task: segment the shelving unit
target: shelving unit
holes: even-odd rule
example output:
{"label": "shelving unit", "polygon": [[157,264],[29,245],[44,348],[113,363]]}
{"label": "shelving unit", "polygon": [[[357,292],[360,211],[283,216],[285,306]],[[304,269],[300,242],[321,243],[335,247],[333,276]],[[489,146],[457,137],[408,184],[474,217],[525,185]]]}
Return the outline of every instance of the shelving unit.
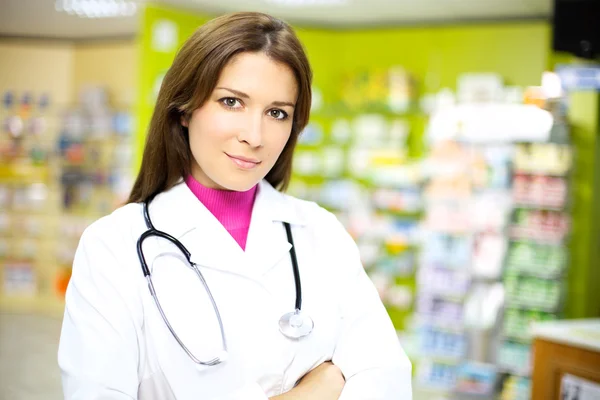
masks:
{"label": "shelving unit", "polygon": [[411,85],[407,76],[396,68],[379,71],[367,71],[342,77],[339,82],[341,99],[325,102],[311,113],[311,122],[302,134],[294,158],[294,175],[289,192],[303,199],[313,200],[336,214],[357,243],[365,269],[375,284],[397,330],[402,331],[409,325],[414,304],[415,286],[415,269],[418,257],[419,241],[419,222],[422,210],[421,187],[421,126],[419,120],[425,116],[415,110],[417,102],[413,93],[406,89]]}
{"label": "shelving unit", "polygon": [[[416,310],[417,333],[420,338],[415,387],[419,390],[435,390],[446,396],[472,396],[489,399],[502,386],[502,400],[528,399],[531,350],[528,326],[534,321],[554,319],[559,312],[565,287],[564,279],[568,258],[565,242],[569,238],[568,194],[568,174],[572,156],[565,138],[565,128],[561,123],[547,124],[549,113],[528,106],[500,105],[498,114],[507,117],[513,112],[521,118],[523,126],[531,126],[538,131],[529,133],[524,129],[516,129],[522,133],[511,134],[507,129],[513,122],[503,126],[497,116],[488,136],[484,115],[494,115],[493,104],[471,104],[463,109],[445,109],[443,117],[435,116],[429,136],[431,145],[426,165],[427,182],[424,189],[423,243],[417,281],[418,304]],[[561,132],[560,144],[548,143],[556,140],[557,132]],[[545,136],[539,127],[548,125]]]}
{"label": "shelving unit", "polygon": [[[290,193],[304,199],[313,200],[336,214],[356,241],[361,253],[363,265],[375,283],[393,321],[399,331],[404,328],[411,313],[414,299],[414,276],[418,247],[418,223],[421,211],[420,180],[420,164],[408,158],[407,138],[410,134],[410,126],[401,115],[389,112],[364,114],[344,112],[339,118],[332,113],[317,114],[310,126],[303,133],[295,157],[294,178],[290,187]],[[401,182],[396,177],[404,177]]]}
{"label": "shelving unit", "polygon": [[[569,178],[572,162],[572,149],[563,139],[560,143],[521,143],[517,145],[513,173],[513,192],[514,208],[510,247],[507,257],[504,278],[507,298],[502,328],[502,336],[499,341],[498,365],[510,376],[504,385],[503,400],[529,400],[531,386],[532,339],[530,327],[534,322],[551,321],[560,318],[566,289],[565,276],[568,271],[569,260],[567,242],[570,230],[569,203]],[[513,392],[515,387],[519,387],[519,391]]]}
{"label": "shelving unit", "polygon": [[109,213],[124,201],[131,184],[132,145],[131,141],[131,116],[127,109],[117,110],[109,104],[102,89],[92,88],[83,92],[81,101],[77,106],[47,105],[43,96],[37,104],[6,99],[2,114],[2,121],[20,120],[22,129],[12,132],[7,125],[0,140],[0,309],[6,312],[38,313],[60,317],[64,308],[64,295],[71,273],[73,257],[83,230],[96,219]]}
{"label": "shelving unit", "polygon": [[[493,330],[495,319],[494,312],[502,305],[497,296],[502,291],[499,281],[506,242],[503,233],[509,213],[508,188],[510,181],[509,167],[512,154],[510,146],[493,143],[471,143],[458,140],[440,140],[433,143],[427,165],[429,179],[424,191],[426,207],[424,220],[423,249],[418,275],[418,298],[419,334],[422,338],[417,371],[417,386],[428,388],[434,387],[449,393],[456,391],[484,394],[494,382],[496,372],[490,359],[489,338],[483,332]],[[469,386],[465,384],[474,373],[479,375]]]}

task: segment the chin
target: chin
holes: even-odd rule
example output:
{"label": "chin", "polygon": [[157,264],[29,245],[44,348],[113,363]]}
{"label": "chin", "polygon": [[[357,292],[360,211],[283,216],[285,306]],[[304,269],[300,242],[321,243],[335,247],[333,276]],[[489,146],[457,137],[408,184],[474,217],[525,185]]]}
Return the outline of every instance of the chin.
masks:
{"label": "chin", "polygon": [[249,190],[259,183],[262,179],[252,179],[249,177],[241,177],[237,179],[230,175],[229,179],[224,179],[218,182],[219,186],[220,186],[227,190],[240,192],[244,192]]}

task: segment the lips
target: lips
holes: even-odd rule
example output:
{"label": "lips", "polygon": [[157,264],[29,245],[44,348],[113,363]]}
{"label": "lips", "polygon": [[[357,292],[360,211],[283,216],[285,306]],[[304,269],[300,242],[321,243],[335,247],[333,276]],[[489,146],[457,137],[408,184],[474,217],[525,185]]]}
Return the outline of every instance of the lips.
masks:
{"label": "lips", "polygon": [[260,163],[260,161],[255,159],[245,157],[236,155],[232,155],[225,153],[231,160],[234,164],[240,168],[248,170],[257,167]]}

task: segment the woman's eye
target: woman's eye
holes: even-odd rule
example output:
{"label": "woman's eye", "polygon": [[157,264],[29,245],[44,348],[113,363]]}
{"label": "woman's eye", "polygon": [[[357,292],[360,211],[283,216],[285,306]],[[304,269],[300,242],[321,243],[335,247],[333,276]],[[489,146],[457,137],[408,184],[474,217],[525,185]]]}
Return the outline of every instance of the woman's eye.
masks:
{"label": "woman's eye", "polygon": [[281,110],[277,109],[272,109],[274,110],[270,110],[269,113],[271,117],[280,120],[285,120],[288,116],[289,115],[285,112]]}
{"label": "woman's eye", "polygon": [[231,97],[227,97],[220,100],[226,106],[230,108],[238,108],[240,105],[240,103],[238,99]]}

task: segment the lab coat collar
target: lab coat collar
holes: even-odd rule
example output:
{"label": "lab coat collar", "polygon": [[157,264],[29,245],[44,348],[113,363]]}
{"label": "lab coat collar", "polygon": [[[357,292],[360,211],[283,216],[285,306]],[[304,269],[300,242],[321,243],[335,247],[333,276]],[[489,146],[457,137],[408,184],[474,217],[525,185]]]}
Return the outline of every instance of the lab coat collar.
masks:
{"label": "lab coat collar", "polygon": [[[257,211],[262,214],[264,211],[264,215],[259,216],[275,222],[286,222],[292,225],[305,225],[306,223],[305,219],[298,213],[297,207],[293,204],[293,200],[289,197],[275,189],[270,183],[264,180],[259,183],[259,188],[253,213]],[[254,218],[254,213],[252,217]]]}
{"label": "lab coat collar", "polygon": [[[200,266],[222,270],[242,275],[262,275],[272,268],[281,258],[287,255],[291,246],[287,240],[283,222],[301,226],[307,223],[299,213],[292,199],[276,190],[266,181],[260,182],[253,209],[246,247],[246,251],[242,250],[230,234],[203,204],[198,200],[182,179],[173,188],[158,195],[150,204],[150,214],[155,227],[173,236],[182,242],[190,251],[192,261]],[[161,247],[172,248],[166,240],[159,240]]]}

